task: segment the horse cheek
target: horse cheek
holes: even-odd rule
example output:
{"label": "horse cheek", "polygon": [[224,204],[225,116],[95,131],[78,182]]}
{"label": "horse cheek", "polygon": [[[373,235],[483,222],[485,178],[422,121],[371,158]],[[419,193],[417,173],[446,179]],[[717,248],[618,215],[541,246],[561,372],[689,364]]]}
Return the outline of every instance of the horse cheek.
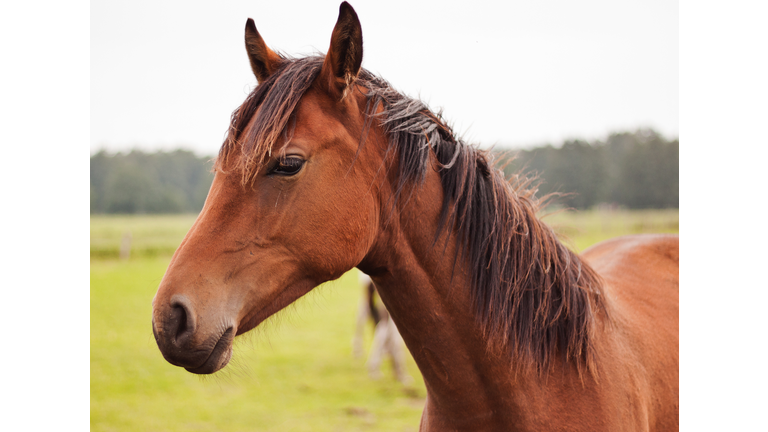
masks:
{"label": "horse cheek", "polygon": [[317,212],[311,223],[303,230],[302,237],[306,239],[313,239],[308,256],[312,265],[321,276],[324,281],[336,279],[357,265],[362,259],[372,241],[374,231],[371,226],[371,217],[364,203],[348,194],[328,192],[319,196],[318,205],[326,210]]}

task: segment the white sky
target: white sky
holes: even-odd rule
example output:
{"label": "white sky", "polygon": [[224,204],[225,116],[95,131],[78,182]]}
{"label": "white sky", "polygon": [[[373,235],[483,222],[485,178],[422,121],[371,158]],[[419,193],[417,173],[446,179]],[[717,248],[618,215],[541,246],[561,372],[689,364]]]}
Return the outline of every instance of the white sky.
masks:
{"label": "white sky", "polygon": [[[446,117],[470,142],[501,146],[530,146],[572,138],[603,138],[610,132],[650,126],[669,138],[678,137],[678,1],[479,1],[467,2],[427,1],[351,1],[362,23],[364,43],[364,67],[382,76],[404,93],[422,98],[434,109],[443,108]],[[91,2],[90,31],[91,51],[90,152],[105,148],[112,152],[137,147],[148,150],[188,147],[200,154],[216,154],[223,139],[231,112],[239,106],[256,83],[245,55],[243,35],[246,18],[252,17],[269,47],[294,56],[327,50],[340,1],[235,1],[223,3],[180,1]]]}

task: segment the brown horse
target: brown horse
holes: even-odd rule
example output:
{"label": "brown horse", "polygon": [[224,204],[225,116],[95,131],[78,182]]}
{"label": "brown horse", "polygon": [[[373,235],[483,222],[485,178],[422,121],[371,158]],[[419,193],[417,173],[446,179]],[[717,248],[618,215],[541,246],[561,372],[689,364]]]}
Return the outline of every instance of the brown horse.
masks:
{"label": "brown horse", "polygon": [[246,22],[245,45],[258,85],[233,115],[229,133],[215,164],[215,177],[203,210],[174,255],[153,302],[153,329],[160,351],[169,362],[201,375],[216,372],[229,362],[234,337],[249,330],[325,281],[336,279],[355,266],[370,275],[422,373],[428,393],[420,429],[435,431],[462,430],[572,430],[587,431],[674,430],[678,428],[678,239],[674,236],[633,236],[605,242],[578,256],[562,245],[551,229],[535,217],[541,201],[534,197],[530,181],[519,176],[511,185],[491,163],[491,154],[468,145],[420,101],[398,93],[387,83],[362,68],[362,28],[352,7],[343,2],[326,56],[290,59],[269,50],[250,19]]}

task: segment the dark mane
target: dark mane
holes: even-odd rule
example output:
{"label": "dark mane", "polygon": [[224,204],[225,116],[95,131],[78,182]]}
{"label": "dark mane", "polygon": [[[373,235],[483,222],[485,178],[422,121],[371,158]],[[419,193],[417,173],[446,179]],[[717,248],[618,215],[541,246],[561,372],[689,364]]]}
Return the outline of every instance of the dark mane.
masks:
{"label": "dark mane", "polygon": [[[537,200],[533,180],[519,175],[511,182],[506,180],[501,169],[493,168],[493,154],[470,145],[455,135],[439,113],[433,113],[423,102],[398,93],[387,82],[362,69],[355,84],[368,89],[366,111],[369,123],[376,121],[389,137],[388,153],[394,153],[399,161],[395,201],[400,202],[402,192],[410,186],[424,181],[430,162],[430,152],[436,156],[445,195],[437,236],[445,229],[456,229],[461,256],[454,257],[466,261],[473,270],[471,284],[475,314],[487,339],[489,350],[496,352],[509,352],[520,365],[530,365],[544,372],[558,355],[594,372],[593,345],[595,314],[606,307],[601,297],[602,284],[598,275],[574,253],[559,242],[554,232],[535,216],[546,197]],[[272,151],[281,134],[291,134],[291,115],[299,100],[317,76],[322,65],[323,57],[309,57],[301,59],[286,60],[277,72],[253,91],[240,108],[233,113],[229,133],[216,162],[216,169],[222,170],[226,160],[235,155],[245,183],[250,181]],[[365,143],[366,130],[361,138],[361,145]],[[384,111],[375,114],[380,105]]]}

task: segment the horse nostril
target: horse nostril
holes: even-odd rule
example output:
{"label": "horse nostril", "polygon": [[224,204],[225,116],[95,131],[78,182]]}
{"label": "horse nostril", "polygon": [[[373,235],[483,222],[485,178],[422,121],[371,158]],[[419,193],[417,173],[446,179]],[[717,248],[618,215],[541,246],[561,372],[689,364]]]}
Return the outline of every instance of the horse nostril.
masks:
{"label": "horse nostril", "polygon": [[170,333],[174,335],[173,340],[176,345],[180,345],[194,333],[194,322],[186,306],[180,302],[175,302],[172,306],[169,321],[168,321]]}

